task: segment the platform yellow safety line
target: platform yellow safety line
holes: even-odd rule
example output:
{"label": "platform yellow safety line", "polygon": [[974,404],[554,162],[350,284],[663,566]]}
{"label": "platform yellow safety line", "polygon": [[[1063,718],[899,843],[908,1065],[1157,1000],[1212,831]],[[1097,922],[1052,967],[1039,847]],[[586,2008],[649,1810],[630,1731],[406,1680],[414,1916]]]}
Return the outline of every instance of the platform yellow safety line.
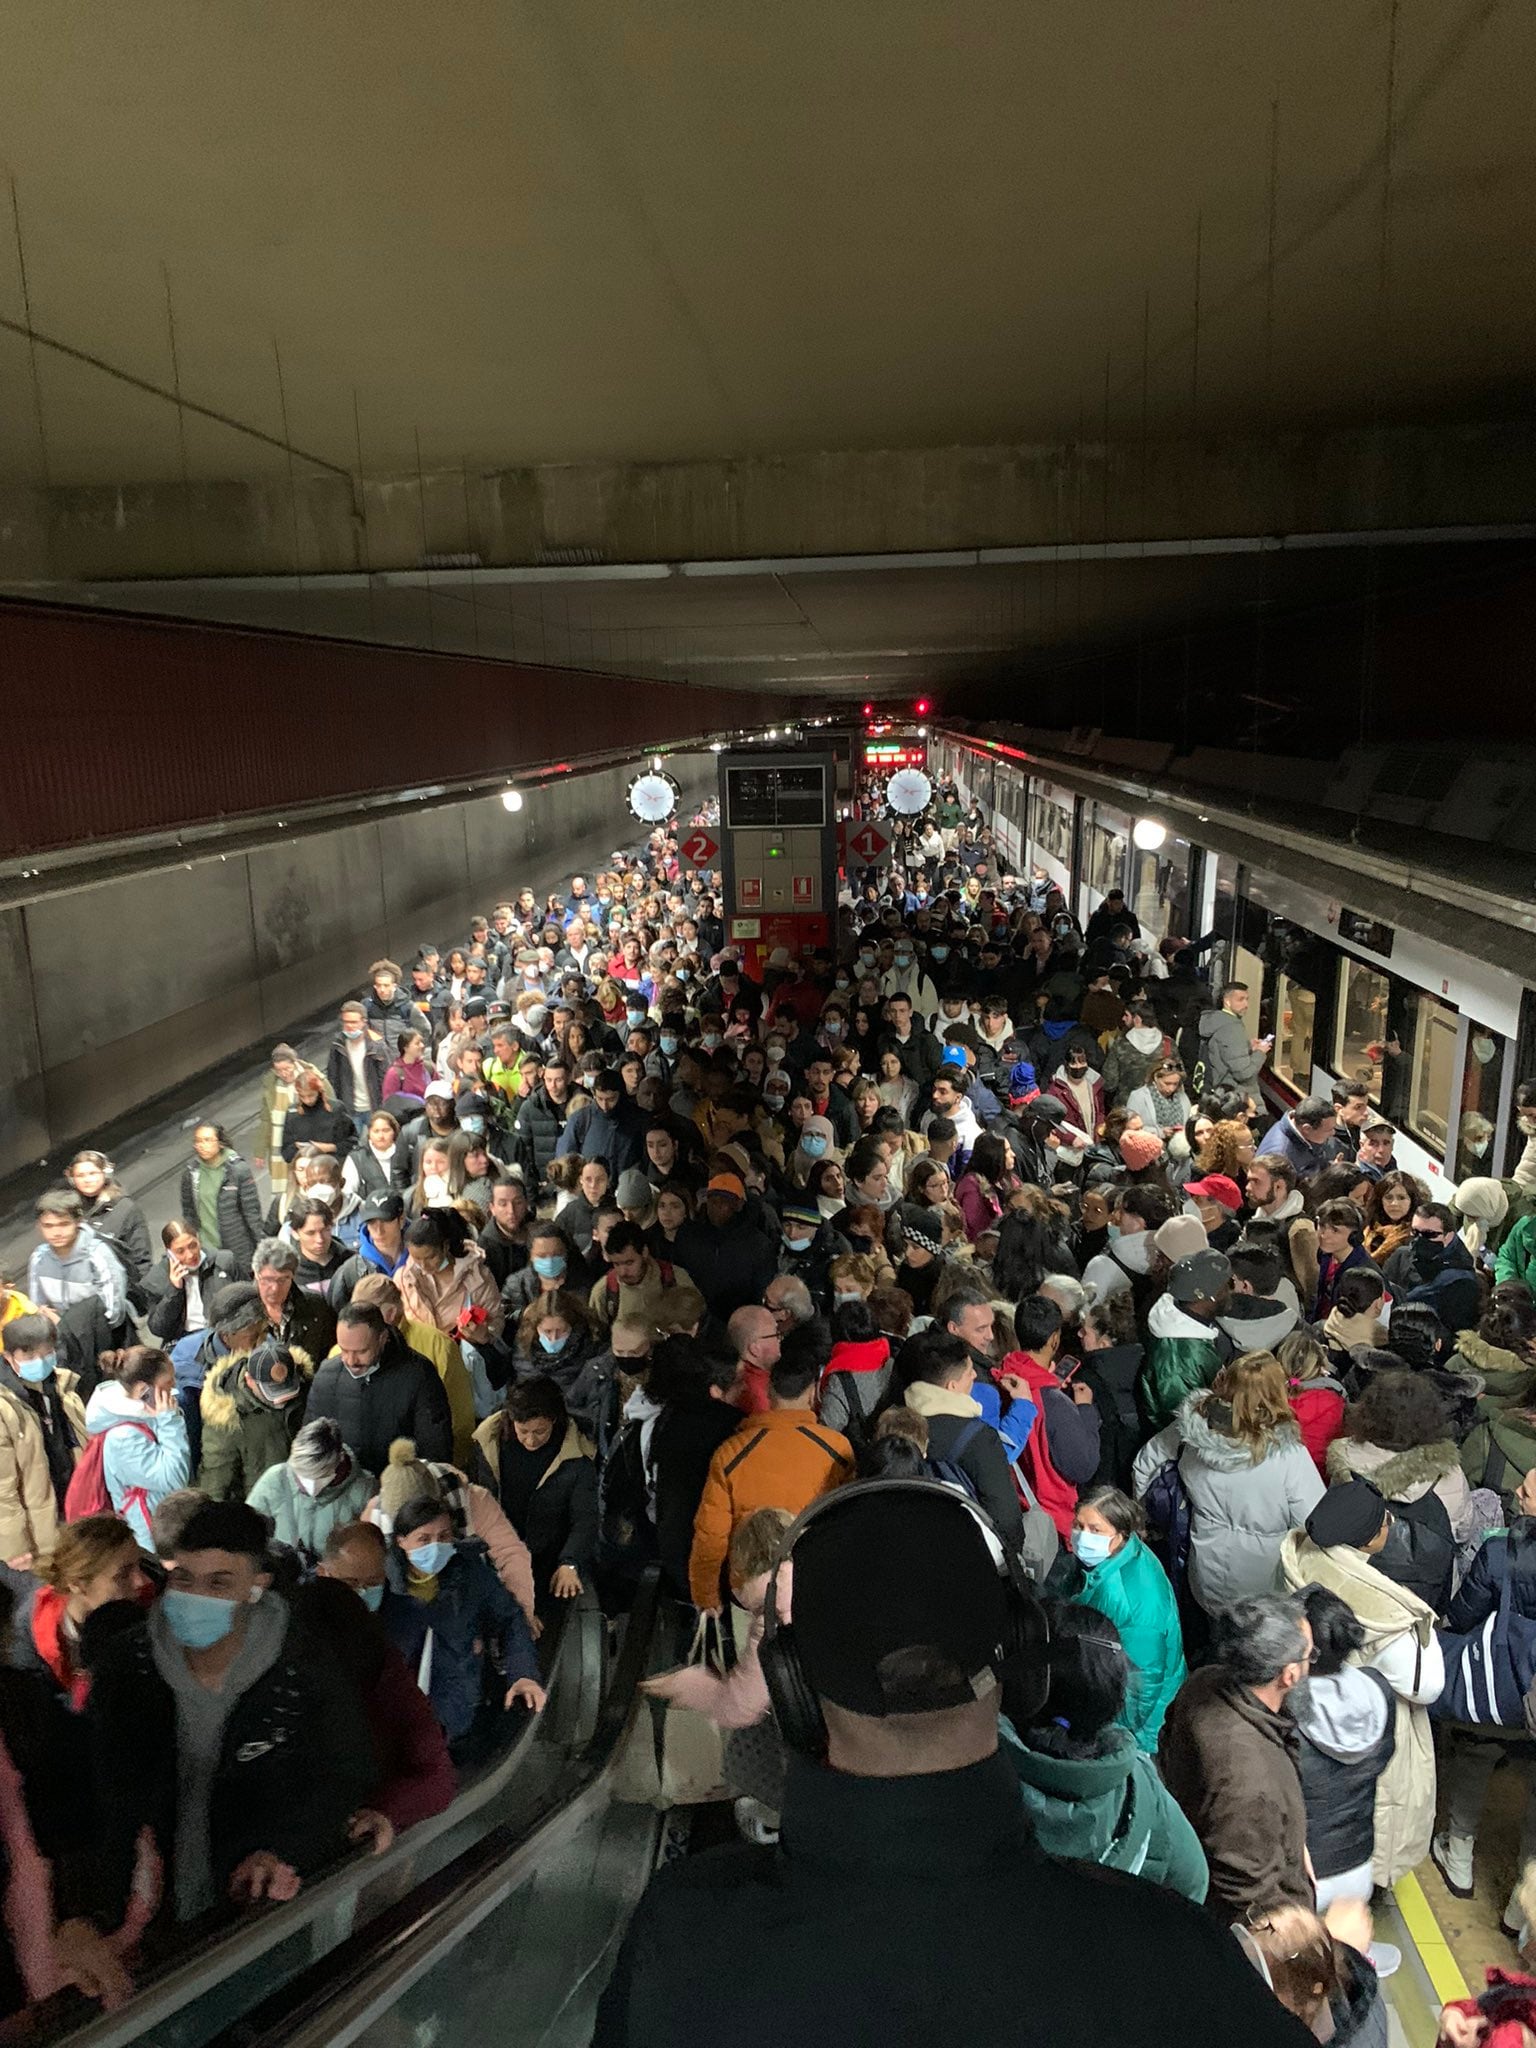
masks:
{"label": "platform yellow safety line", "polygon": [[1443,2005],[1469,1996],[1469,1988],[1416,1875],[1410,1871],[1400,1878],[1393,1888],[1399,1911],[1421,1959],[1437,1998]]}

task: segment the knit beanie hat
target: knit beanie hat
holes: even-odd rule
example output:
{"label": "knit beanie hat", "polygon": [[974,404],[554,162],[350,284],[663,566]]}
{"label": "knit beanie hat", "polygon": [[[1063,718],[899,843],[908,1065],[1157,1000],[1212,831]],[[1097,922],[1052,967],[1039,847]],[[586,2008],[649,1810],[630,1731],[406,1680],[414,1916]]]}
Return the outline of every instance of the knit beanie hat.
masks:
{"label": "knit beanie hat", "polygon": [[414,1440],[401,1437],[390,1444],[386,1468],[379,1481],[379,1507],[391,1523],[408,1504],[422,1498],[442,1500],[442,1489],[437,1478],[428,1465],[418,1458]]}
{"label": "knit beanie hat", "polygon": [[1119,1148],[1122,1159],[1131,1170],[1140,1170],[1152,1165],[1160,1158],[1163,1149],[1161,1139],[1157,1133],[1143,1129],[1128,1129],[1120,1137]]}
{"label": "knit beanie hat", "polygon": [[1198,1217],[1182,1214],[1164,1222],[1154,1234],[1153,1242],[1157,1250],[1172,1263],[1207,1248],[1208,1239],[1205,1227]]}

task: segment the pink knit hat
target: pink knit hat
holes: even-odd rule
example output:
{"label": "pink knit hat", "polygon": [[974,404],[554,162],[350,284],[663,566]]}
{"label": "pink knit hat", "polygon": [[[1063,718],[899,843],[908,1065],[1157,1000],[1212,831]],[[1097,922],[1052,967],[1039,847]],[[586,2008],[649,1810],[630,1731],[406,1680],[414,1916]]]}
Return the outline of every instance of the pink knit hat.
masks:
{"label": "pink knit hat", "polygon": [[1160,1158],[1163,1150],[1162,1141],[1156,1132],[1144,1129],[1128,1129],[1120,1137],[1119,1148],[1122,1159],[1132,1171],[1149,1167]]}

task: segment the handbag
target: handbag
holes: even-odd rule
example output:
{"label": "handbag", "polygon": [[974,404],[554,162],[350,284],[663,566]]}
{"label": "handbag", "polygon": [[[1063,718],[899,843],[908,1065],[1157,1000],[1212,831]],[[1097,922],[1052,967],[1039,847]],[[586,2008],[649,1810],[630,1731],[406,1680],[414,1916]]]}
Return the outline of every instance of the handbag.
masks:
{"label": "handbag", "polygon": [[[724,1731],[699,1711],[642,1695],[615,1767],[612,1797],[621,1804],[650,1805],[658,1809],[728,1800],[733,1796],[724,1771]],[[703,1664],[723,1678],[727,1667],[721,1617],[700,1616],[686,1662],[688,1666]]]}

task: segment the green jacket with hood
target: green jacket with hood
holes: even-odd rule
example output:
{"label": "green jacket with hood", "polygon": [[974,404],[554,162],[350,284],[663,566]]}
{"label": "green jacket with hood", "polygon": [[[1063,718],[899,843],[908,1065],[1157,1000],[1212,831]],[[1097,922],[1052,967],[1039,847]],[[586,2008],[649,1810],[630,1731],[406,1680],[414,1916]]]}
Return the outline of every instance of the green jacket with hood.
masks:
{"label": "green jacket with hood", "polygon": [[1005,1717],[1000,1722],[1000,1747],[1018,1777],[1022,1802],[1040,1847],[1054,1857],[1092,1863],[1143,1877],[1202,1905],[1208,1888],[1208,1864],[1193,1827],[1162,1782],[1153,1760],[1139,1750],[1129,1732],[1118,1727],[1104,1730],[1104,1754],[1088,1759],[1053,1756],[1024,1742]]}
{"label": "green jacket with hood", "polygon": [[1191,1316],[1167,1293],[1154,1302],[1148,1316],[1148,1345],[1141,1383],[1144,1410],[1154,1433],[1168,1426],[1190,1394],[1209,1388],[1228,1352],[1214,1323],[1203,1322]]}
{"label": "green jacket with hood", "polygon": [[1144,1751],[1155,1755],[1165,1712],[1187,1676],[1180,1621],[1174,1592],[1162,1564],[1134,1533],[1105,1561],[1084,1570],[1084,1586],[1075,1597],[1079,1603],[1096,1609],[1115,1624],[1133,1670],[1121,1723]]}
{"label": "green jacket with hood", "polygon": [[287,1460],[294,1436],[302,1425],[314,1368],[310,1356],[295,1346],[289,1352],[299,1371],[299,1393],[281,1408],[271,1406],[249,1387],[244,1374],[249,1352],[231,1353],[209,1370],[199,1398],[203,1424],[202,1457],[195,1485],[215,1499],[243,1501],[264,1471]]}

